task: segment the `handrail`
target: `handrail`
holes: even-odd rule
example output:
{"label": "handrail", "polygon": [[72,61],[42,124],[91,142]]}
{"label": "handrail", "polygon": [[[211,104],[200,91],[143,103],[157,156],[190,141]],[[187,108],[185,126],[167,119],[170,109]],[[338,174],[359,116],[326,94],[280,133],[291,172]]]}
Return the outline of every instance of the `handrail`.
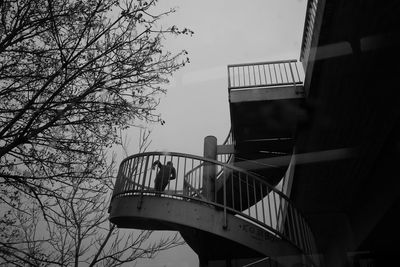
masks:
{"label": "handrail", "polygon": [[[279,238],[287,240],[297,247],[306,254],[310,255],[315,252],[314,238],[305,219],[293,206],[286,195],[267,183],[260,177],[237,167],[221,162],[192,155],[179,153],[147,152],[128,157],[121,162],[113,194],[112,199],[132,195],[140,196],[149,195],[161,197],[171,197],[178,198],[184,201],[190,199],[217,207],[222,208],[226,219],[226,213],[231,213],[249,220],[253,223],[266,229]],[[170,181],[165,191],[161,192],[156,190],[153,185],[158,172],[150,166],[157,160],[164,164],[171,160],[176,170],[176,178]],[[216,193],[213,199],[208,198],[202,191],[204,187],[203,176],[207,174],[206,166],[215,165],[225,170],[220,178],[220,189],[223,195]],[[188,185],[202,197],[189,195],[186,190]],[[191,172],[193,168],[199,168],[195,171]]]}
{"label": "handrail", "polygon": [[291,59],[289,60],[282,61],[282,60],[275,61],[271,61],[253,62],[245,63],[233,64],[229,64],[228,67],[239,67],[246,66],[259,65],[270,64],[274,64],[286,62],[297,62],[297,60],[295,59]]}
{"label": "handrail", "polygon": [[[233,158],[233,155],[231,154],[220,154],[218,155],[217,156],[217,160],[220,162],[226,163],[230,163]],[[222,145],[224,146],[233,145],[234,145],[234,141],[233,132],[231,128],[230,130]]]}
{"label": "handrail", "polygon": [[232,145],[233,143],[233,133],[231,128],[228,134],[223,143],[223,145]]}
{"label": "handrail", "polygon": [[292,59],[290,60],[274,61],[253,63],[235,64],[228,65],[228,90],[263,87],[269,87],[289,85],[293,85],[295,86],[302,83],[300,75],[297,66],[297,60]]}

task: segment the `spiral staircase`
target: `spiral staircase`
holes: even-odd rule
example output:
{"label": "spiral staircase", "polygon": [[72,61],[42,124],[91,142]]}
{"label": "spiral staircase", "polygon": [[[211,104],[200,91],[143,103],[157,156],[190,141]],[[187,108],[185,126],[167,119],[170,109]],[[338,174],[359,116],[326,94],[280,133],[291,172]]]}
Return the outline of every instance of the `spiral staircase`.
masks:
{"label": "spiral staircase", "polygon": [[[301,83],[295,60],[288,61],[233,65],[228,66],[229,88],[232,129],[226,140],[219,146],[215,137],[206,137],[204,145],[204,157],[172,152],[168,153],[152,152],[137,154],[126,158],[120,165],[110,207],[110,221],[119,227],[152,230],[166,230],[179,231],[190,247],[198,254],[201,266],[319,266],[313,234],[302,214],[293,206],[287,195],[290,190],[290,181],[295,163],[292,138],[294,122],[282,123],[280,129],[273,129],[268,125],[243,123],[236,112],[241,111],[241,115],[256,114],[250,121],[264,120],[269,115],[259,111],[260,107],[276,106],[289,103],[296,105],[301,97]],[[159,161],[164,165],[170,161],[176,170],[176,178],[170,181],[164,192],[158,192],[154,186],[157,170],[152,168],[154,161]],[[265,149],[279,151],[280,164],[271,169],[262,161],[274,159],[275,154],[268,157],[259,151]]]}
{"label": "spiral staircase", "polygon": [[[196,156],[177,153],[167,153],[152,152],[134,155],[126,159],[121,163],[111,202],[110,220],[119,227],[152,230],[170,230],[179,231],[187,242],[199,256],[200,260],[208,262],[210,267],[213,260],[258,259],[269,257],[278,266],[292,266],[287,264],[303,263],[307,266],[314,266],[313,252],[315,248],[312,233],[303,217],[291,204],[289,200],[284,194],[268,184],[259,176],[225,163]],[[154,181],[157,173],[151,166],[157,159],[164,164],[170,160],[176,168],[177,178],[171,181],[164,192],[154,191]],[[208,183],[210,177],[215,179],[215,188],[211,189]]]}

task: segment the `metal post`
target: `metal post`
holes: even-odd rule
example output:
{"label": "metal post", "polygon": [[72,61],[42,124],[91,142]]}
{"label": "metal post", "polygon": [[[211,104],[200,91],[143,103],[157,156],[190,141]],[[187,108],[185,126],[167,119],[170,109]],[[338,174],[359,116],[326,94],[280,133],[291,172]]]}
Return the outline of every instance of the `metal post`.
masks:
{"label": "metal post", "polygon": [[[211,163],[205,162],[204,166],[203,177],[203,193],[205,198],[209,201],[214,202],[215,200],[215,191],[216,169],[216,165]],[[204,157],[208,159],[216,160],[217,158],[217,138],[213,136],[207,136],[204,140]]]}

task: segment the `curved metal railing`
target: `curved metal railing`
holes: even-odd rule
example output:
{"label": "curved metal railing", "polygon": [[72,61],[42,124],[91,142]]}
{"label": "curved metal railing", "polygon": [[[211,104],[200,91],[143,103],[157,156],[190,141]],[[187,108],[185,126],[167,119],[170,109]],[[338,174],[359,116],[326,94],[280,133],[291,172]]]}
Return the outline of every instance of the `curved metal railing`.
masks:
{"label": "curved metal railing", "polygon": [[[193,200],[214,206],[224,211],[225,218],[224,227],[227,223],[225,214],[230,213],[243,218],[267,230],[278,238],[288,240],[306,254],[311,255],[315,250],[314,238],[308,225],[303,217],[292,205],[286,195],[282,193],[255,175],[233,166],[220,162],[192,155],[177,153],[148,152],[130,156],[121,162],[113,194],[112,199],[132,195],[141,196],[153,196],[177,198],[183,200]],[[163,192],[157,191],[153,185],[158,171],[150,167],[157,160],[164,164],[171,160],[176,170],[176,178],[171,180]],[[224,170],[219,179],[215,179],[215,184],[210,186],[208,177],[216,175],[220,169]],[[214,187],[214,191],[209,189]]]}
{"label": "curved metal railing", "polygon": [[[217,156],[217,160],[224,163],[230,163],[233,158],[233,154],[220,154],[218,155]],[[222,144],[224,146],[234,145],[234,139],[232,130],[231,128],[228,134],[228,135]]]}

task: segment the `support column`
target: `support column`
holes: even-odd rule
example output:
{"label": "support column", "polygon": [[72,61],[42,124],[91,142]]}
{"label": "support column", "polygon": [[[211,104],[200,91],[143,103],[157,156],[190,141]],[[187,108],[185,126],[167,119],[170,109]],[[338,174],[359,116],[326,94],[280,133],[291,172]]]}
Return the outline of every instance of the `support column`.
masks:
{"label": "support column", "polygon": [[[216,165],[214,164],[209,163],[205,162],[203,174],[203,193],[205,198],[210,201],[215,201],[215,191],[216,169]],[[204,138],[204,157],[208,159],[216,160],[217,158],[217,138],[214,136],[208,136]]]}

